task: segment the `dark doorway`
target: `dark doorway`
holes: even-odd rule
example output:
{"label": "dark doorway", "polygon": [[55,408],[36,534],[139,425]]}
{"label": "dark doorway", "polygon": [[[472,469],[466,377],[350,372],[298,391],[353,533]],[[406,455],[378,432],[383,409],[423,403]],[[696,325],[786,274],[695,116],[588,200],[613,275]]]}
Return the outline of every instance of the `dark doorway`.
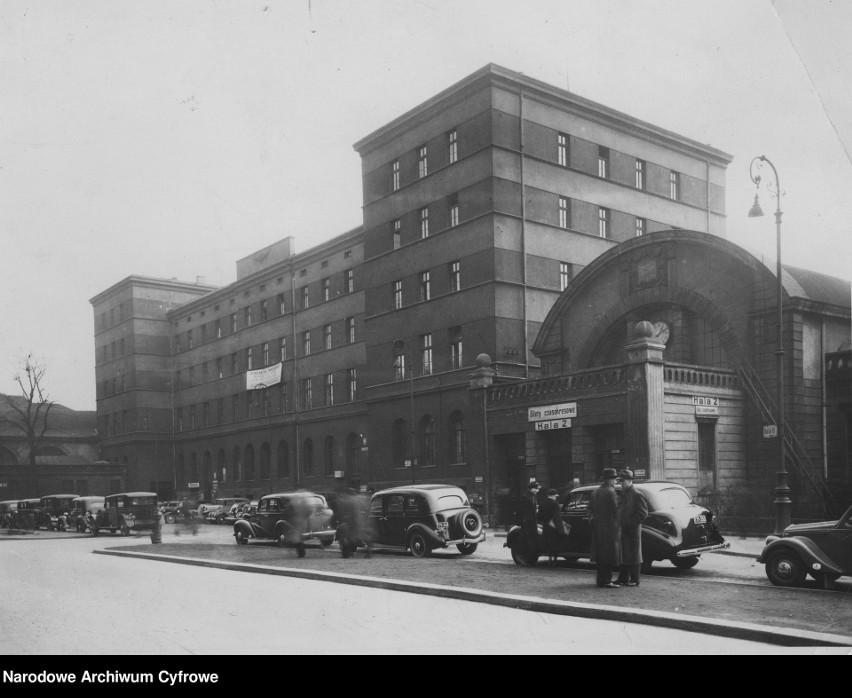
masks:
{"label": "dark doorway", "polygon": [[497,525],[507,526],[513,524],[512,515],[521,496],[525,493],[528,482],[526,475],[525,434],[521,433],[494,436],[493,443],[492,462],[497,466],[494,468],[495,478],[493,494],[496,505]]}
{"label": "dark doorway", "polygon": [[593,449],[592,460],[594,472],[590,474],[592,483],[598,480],[604,468],[614,468],[618,471],[624,467],[625,448],[624,439],[624,423],[608,424],[589,427],[589,432],[592,438]]}
{"label": "dark doorway", "polygon": [[546,454],[546,461],[548,476],[547,488],[555,488],[562,493],[573,485],[572,454],[572,429],[562,429],[536,433],[543,441]]}

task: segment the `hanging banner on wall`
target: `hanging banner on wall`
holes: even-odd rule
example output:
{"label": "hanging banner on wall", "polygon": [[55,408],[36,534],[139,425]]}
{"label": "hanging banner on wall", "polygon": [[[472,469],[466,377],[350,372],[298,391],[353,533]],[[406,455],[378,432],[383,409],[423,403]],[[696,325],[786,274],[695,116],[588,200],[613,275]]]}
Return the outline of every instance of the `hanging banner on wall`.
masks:
{"label": "hanging banner on wall", "polygon": [[246,390],[262,389],[281,382],[282,370],[282,362],[274,365],[260,369],[249,371],[246,374]]}

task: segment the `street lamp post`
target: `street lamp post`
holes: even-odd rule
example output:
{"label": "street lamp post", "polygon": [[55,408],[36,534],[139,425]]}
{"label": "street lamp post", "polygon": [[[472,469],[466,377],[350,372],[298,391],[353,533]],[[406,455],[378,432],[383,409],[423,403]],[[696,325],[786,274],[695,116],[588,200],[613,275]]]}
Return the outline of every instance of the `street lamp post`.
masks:
{"label": "street lamp post", "polygon": [[[781,226],[782,212],[780,206],[780,201],[782,194],[778,173],[772,162],[763,155],[752,159],[750,166],[750,175],[758,190],[762,179],[758,173],[764,163],[768,164],[775,177],[775,194],[777,206],[775,212],[777,253],[776,258],[777,296],[777,348],[775,353],[777,361],[777,411],[778,467],[774,492],[775,520],[775,535],[781,536],[785,528],[790,525],[792,504],[785,465],[785,407],[784,384],[783,313],[783,290],[781,248]],[[749,217],[761,217],[763,213],[756,192],[754,204],[748,214]]]}

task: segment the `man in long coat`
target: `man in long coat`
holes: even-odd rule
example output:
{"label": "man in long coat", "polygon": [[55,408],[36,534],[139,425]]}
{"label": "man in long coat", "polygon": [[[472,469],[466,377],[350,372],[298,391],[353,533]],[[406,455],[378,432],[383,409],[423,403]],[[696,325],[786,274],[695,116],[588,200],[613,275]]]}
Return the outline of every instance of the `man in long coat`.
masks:
{"label": "man in long coat", "polygon": [[521,532],[522,551],[525,557],[532,559],[537,559],[539,550],[538,517],[538,503],[537,499],[541,486],[537,481],[529,482],[527,494],[521,500],[517,514]]}
{"label": "man in long coat", "polygon": [[621,566],[621,537],[618,502],[618,496],[615,489],[617,474],[614,468],[605,468],[602,474],[602,484],[592,492],[590,504],[590,520],[592,528],[592,556],[596,564],[597,574],[597,584],[598,588],[617,589],[618,585],[612,582],[612,571]]}
{"label": "man in long coat", "polygon": [[542,541],[544,552],[548,554],[551,567],[555,566],[559,551],[563,543],[562,539],[566,533],[558,498],[559,492],[555,489],[550,489],[547,494],[547,498],[542,503],[539,508],[538,519],[542,526]]}
{"label": "man in long coat", "polygon": [[633,485],[634,474],[631,470],[625,469],[620,472],[622,488],[619,504],[619,513],[621,532],[622,563],[617,583],[629,587],[638,586],[641,567],[643,561],[642,554],[641,529],[642,522],[647,518],[649,512],[647,503],[642,495]]}

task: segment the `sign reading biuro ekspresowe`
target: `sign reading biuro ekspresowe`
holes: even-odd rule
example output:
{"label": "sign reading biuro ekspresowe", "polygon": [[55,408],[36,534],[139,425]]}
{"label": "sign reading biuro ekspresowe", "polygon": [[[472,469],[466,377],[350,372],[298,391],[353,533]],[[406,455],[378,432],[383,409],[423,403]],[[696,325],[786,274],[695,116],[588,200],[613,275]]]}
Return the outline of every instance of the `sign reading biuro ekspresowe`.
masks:
{"label": "sign reading biuro ekspresowe", "polygon": [[577,417],[577,403],[563,403],[559,404],[532,407],[528,408],[528,422],[534,422],[534,427],[536,431],[544,431],[554,429],[560,429],[571,428],[571,419]]}

